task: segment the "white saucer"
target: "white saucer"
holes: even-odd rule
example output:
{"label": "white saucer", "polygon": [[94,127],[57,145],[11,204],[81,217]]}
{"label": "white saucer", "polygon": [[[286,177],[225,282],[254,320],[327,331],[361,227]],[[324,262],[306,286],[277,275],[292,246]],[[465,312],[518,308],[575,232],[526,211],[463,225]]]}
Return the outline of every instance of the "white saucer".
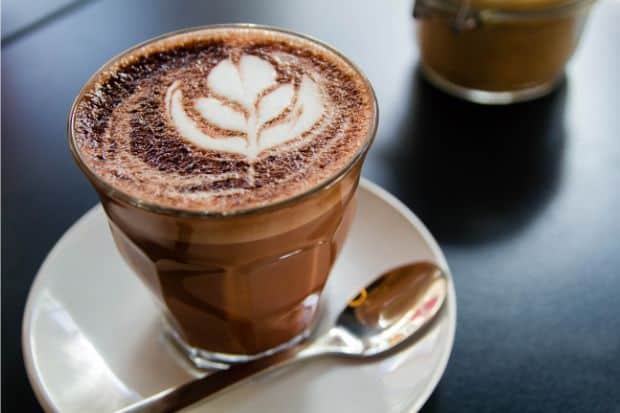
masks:
{"label": "white saucer", "polygon": [[[158,313],[146,290],[121,259],[113,244],[102,208],[96,205],[68,230],[52,250],[41,267],[28,297],[23,324],[23,351],[29,378],[39,401],[47,412],[111,412],[140,398],[188,380],[197,375],[160,336]],[[434,389],[445,369],[453,343],[456,323],[456,298],[451,278],[448,299],[435,324],[419,341],[403,351],[383,360],[363,363],[333,358],[315,360],[298,367],[255,378],[240,387],[208,401],[193,406],[185,411],[203,412],[413,412],[419,410]],[[449,273],[446,261],[435,241],[418,218],[393,196],[369,181],[362,180],[358,194],[358,209],[348,241],[331,275],[324,297],[326,312],[322,325],[330,323],[355,291],[382,272],[403,263],[423,259],[435,261]]]}

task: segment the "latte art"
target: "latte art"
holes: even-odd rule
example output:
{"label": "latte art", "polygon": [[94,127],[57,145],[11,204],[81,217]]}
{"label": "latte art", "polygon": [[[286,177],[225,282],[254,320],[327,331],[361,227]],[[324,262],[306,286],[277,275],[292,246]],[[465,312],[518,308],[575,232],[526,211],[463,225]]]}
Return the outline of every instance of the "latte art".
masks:
{"label": "latte art", "polygon": [[372,92],[368,84],[350,64],[333,52],[317,44],[282,33],[253,29],[235,30],[211,29],[162,39],[130,52],[99,73],[76,105],[72,126],[75,145],[82,160],[93,173],[116,189],[144,201],[169,207],[193,210],[226,211],[250,208],[275,202],[303,193],[336,175],[361,151],[372,131],[376,115]]}
{"label": "latte art", "polygon": [[[168,88],[166,96],[166,107],[172,122],[182,136],[195,145],[207,150],[237,153],[254,159],[261,151],[297,138],[314,127],[324,112],[323,99],[316,83],[308,76],[304,74],[298,86],[293,83],[279,84],[276,80],[277,76],[276,72],[270,63],[252,55],[243,55],[236,64],[229,59],[223,60],[212,69],[208,76],[209,97],[200,97],[193,102],[195,110],[212,126],[225,130],[227,137],[199,128],[185,111],[182,92],[177,81]],[[313,139],[310,134],[305,139]]]}

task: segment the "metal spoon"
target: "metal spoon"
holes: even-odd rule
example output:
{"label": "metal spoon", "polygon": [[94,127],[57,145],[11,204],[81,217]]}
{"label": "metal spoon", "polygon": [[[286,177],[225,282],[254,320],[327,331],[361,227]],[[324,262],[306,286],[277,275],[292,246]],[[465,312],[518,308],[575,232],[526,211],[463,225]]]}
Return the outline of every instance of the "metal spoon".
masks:
{"label": "metal spoon", "polygon": [[434,264],[427,262],[419,262],[402,266],[386,272],[365,288],[349,303],[339,316],[334,326],[325,334],[313,340],[308,339],[291,348],[257,360],[233,365],[226,369],[157,394],[120,410],[116,413],[154,413],[173,412],[214,395],[218,392],[230,388],[256,373],[269,370],[303,360],[324,355],[334,355],[361,358],[366,358],[384,355],[394,349],[432,320],[442,306],[447,293],[447,279],[441,269]]}

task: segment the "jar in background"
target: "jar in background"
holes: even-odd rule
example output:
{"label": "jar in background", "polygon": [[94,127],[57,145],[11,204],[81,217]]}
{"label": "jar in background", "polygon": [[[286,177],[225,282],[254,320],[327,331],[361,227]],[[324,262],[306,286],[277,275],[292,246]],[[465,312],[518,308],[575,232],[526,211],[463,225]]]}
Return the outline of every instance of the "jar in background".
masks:
{"label": "jar in background", "polygon": [[423,71],[429,81],[446,92],[471,101],[488,104],[504,104],[533,99],[550,92],[563,76],[565,66],[575,49],[591,6],[595,0],[416,0],[414,10]]}

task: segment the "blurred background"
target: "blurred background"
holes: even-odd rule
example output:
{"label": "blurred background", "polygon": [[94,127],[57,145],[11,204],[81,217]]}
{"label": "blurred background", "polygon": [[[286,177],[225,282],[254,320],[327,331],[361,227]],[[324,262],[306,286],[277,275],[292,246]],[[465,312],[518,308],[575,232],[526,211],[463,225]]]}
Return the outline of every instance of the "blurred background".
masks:
{"label": "blurred background", "polygon": [[616,304],[620,282],[620,0],[600,0],[594,7],[575,55],[567,66],[566,77],[552,93],[533,101],[504,106],[480,105],[447,95],[427,82],[421,73],[412,0],[215,1],[115,0],[71,1],[4,0],[2,6],[2,406],[6,411],[41,412],[28,383],[21,353],[21,321],[27,293],[41,261],[63,232],[97,201],[97,197],[72,160],[65,140],[66,117],[74,96],[89,76],[109,58],[137,43],[171,30],[210,23],[247,22],[274,25],[309,34],[332,44],[359,65],[375,87],[380,106],[380,128],[363,173],[406,203],[422,220],[438,240],[453,271],[458,299],[458,322],[455,345],[446,373],[423,411],[522,412],[555,411],[620,412],[620,312]]}

